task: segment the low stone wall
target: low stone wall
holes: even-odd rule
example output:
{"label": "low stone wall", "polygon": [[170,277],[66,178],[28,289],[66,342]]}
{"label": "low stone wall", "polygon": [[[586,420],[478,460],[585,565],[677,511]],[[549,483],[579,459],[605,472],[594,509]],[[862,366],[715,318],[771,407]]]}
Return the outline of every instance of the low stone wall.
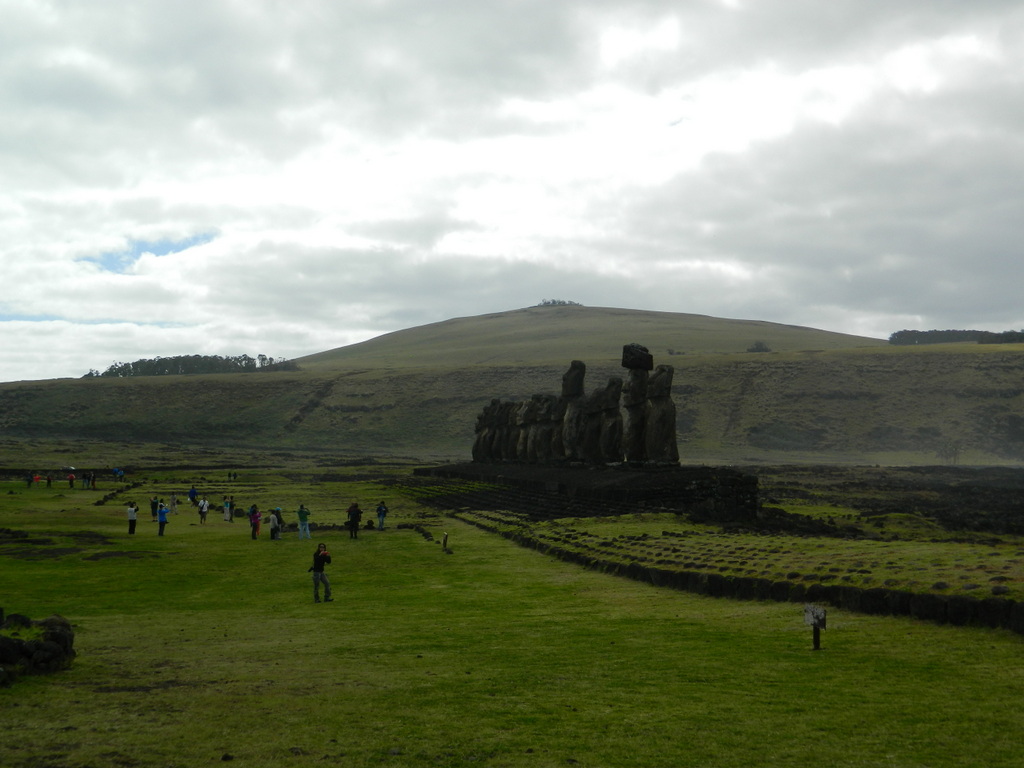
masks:
{"label": "low stone wall", "polygon": [[1002,628],[1024,635],[1024,603],[1004,598],[977,598],[960,595],[923,594],[891,589],[816,584],[806,585],[792,582],[691,571],[680,571],[598,558],[550,544],[522,533],[498,529],[471,517],[453,513],[454,517],[553,557],[606,573],[652,584],[713,597],[799,603],[823,603],[849,611],[875,615],[905,616],[951,625]]}
{"label": "low stone wall", "polygon": [[[0,666],[0,686],[10,685],[19,674],[45,673],[67,668],[76,654],[74,650],[74,633],[68,620],[58,615],[52,615],[36,622],[21,614],[11,614],[5,618],[0,608]],[[27,635],[24,639],[16,635]]]}

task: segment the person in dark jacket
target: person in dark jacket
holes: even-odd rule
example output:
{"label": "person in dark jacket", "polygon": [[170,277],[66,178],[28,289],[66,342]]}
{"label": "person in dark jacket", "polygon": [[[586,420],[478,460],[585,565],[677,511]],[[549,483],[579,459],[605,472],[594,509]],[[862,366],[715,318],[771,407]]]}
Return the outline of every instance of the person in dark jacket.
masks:
{"label": "person in dark jacket", "polygon": [[347,522],[350,533],[350,538],[358,538],[358,533],[359,527],[362,517],[362,511],[357,502],[353,502],[347,510]]}
{"label": "person in dark jacket", "polygon": [[321,583],[324,585],[324,602],[328,602],[332,601],[331,593],[331,586],[328,578],[324,571],[324,566],[331,563],[331,557],[326,548],[326,544],[320,542],[313,556],[313,563],[310,569],[312,574],[314,603],[320,603],[319,587]]}

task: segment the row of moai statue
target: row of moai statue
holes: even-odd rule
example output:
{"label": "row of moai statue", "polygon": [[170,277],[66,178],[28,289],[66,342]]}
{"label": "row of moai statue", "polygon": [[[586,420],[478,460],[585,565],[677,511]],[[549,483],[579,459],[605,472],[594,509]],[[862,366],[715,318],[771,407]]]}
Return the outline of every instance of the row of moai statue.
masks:
{"label": "row of moai statue", "polygon": [[676,439],[676,409],[671,394],[674,369],[669,365],[654,366],[649,350],[638,344],[628,344],[623,349],[622,366],[627,369],[627,378],[611,377],[604,388],[586,394],[584,388],[586,365],[575,359],[562,378],[561,396],[536,394],[526,401],[491,400],[478,417],[472,455],[476,462],[562,463],[574,462],[592,465],[627,463],[633,465],[676,465],[679,461]]}

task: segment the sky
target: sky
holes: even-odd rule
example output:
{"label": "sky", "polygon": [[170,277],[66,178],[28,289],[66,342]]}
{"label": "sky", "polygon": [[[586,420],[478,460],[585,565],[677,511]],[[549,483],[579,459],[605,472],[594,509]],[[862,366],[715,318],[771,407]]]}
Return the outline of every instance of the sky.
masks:
{"label": "sky", "polygon": [[882,338],[900,329],[1024,329],[1024,260],[1018,256],[1024,201],[1024,4],[1010,0],[205,0],[0,0],[0,382],[81,376],[120,361],[188,354],[267,356],[292,359],[432,322],[529,307],[547,300],[777,322]]}

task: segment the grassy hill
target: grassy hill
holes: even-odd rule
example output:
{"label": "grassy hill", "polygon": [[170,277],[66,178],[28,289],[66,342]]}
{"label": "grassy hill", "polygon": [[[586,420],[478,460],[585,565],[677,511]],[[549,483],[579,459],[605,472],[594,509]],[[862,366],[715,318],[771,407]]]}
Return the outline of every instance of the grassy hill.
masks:
{"label": "grassy hill", "polygon": [[[874,463],[934,463],[941,457],[966,463],[1014,462],[1024,456],[1024,347],[1013,345],[938,345],[918,348],[889,346],[885,341],[794,326],[684,314],[573,306],[538,307],[447,321],[388,334],[372,340],[295,360],[299,371],[122,379],[62,380],[0,384],[0,434],[11,440],[35,437],[293,448],[459,459],[468,457],[477,413],[491,398],[524,399],[536,392],[559,392],[562,374],[574,358],[588,363],[587,390],[602,386],[609,376],[624,374],[619,365],[622,345],[634,342],[648,346],[657,362],[674,365],[680,453],[686,462],[805,461],[868,461]],[[760,340],[771,353],[744,351]]]}

